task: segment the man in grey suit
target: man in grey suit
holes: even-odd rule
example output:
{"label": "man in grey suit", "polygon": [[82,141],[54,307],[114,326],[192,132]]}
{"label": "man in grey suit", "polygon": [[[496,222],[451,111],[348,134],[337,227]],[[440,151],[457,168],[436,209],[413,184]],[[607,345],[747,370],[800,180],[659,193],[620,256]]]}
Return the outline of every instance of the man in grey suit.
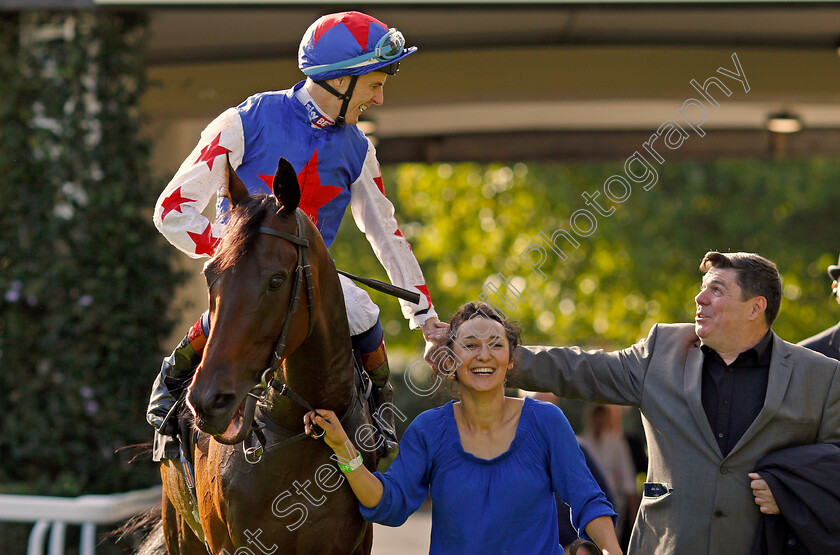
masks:
{"label": "man in grey suit", "polygon": [[[839,323],[815,335],[798,343],[803,346],[832,358],[840,360],[840,323]],[[838,280],[840,280],[840,259],[838,259],[838,265],[830,265],[827,269],[829,276],[832,280],[831,289],[832,295],[840,305],[840,286],[838,286]]]}
{"label": "man in grey suit", "polygon": [[778,513],[772,494],[761,476],[753,473],[757,460],[766,454],[789,446],[840,441],[840,363],[781,339],[769,329],[780,309],[781,281],[775,264],[755,254],[708,252],[701,262],[702,286],[696,297],[695,324],[655,324],[645,340],[617,352],[583,351],[576,347],[528,347],[517,350],[518,370],[510,385],[536,391],[551,391],[560,397],[634,406],[640,408],[649,451],[648,480],[631,538],[628,554],[737,555],[749,553],[761,513]]}

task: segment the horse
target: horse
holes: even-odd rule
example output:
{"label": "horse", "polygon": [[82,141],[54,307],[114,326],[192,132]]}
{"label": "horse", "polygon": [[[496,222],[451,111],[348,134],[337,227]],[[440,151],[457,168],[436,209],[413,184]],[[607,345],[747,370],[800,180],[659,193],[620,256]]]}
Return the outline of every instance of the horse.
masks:
{"label": "horse", "polygon": [[[195,496],[191,495],[182,467],[171,459],[162,461],[163,500],[162,525],[169,554],[204,553],[238,555],[269,553],[370,554],[373,538],[372,526],[361,518],[356,498],[337,467],[334,454],[324,442],[303,435],[303,417],[310,406],[332,410],[340,415],[350,438],[373,423],[369,410],[357,393],[349,328],[337,271],[318,230],[299,208],[300,191],[294,168],[281,157],[272,185],[273,194],[251,196],[228,162],[227,197],[232,205],[225,235],[203,272],[209,288],[210,330],[203,357],[187,390],[187,403],[195,421],[192,428]],[[375,451],[360,448],[366,467],[374,470],[377,462]],[[256,444],[254,428],[264,448]]]}

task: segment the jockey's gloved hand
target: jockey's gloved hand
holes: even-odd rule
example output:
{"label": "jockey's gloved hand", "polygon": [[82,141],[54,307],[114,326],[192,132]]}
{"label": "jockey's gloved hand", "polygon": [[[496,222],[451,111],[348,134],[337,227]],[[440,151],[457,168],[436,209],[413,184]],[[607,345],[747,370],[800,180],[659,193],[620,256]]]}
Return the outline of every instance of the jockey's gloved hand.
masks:
{"label": "jockey's gloved hand", "polygon": [[209,313],[205,312],[169,356],[163,359],[160,372],[153,385],[147,412],[147,421],[164,435],[175,436],[179,429],[178,408],[173,408],[186,391],[196,368],[200,363],[206,339],[203,329],[203,322]]}
{"label": "jockey's gloved hand", "polygon": [[174,437],[180,432],[179,425],[179,420],[177,415],[178,414],[174,413],[167,418],[158,430],[160,434]]}
{"label": "jockey's gloved hand", "polygon": [[158,431],[162,434],[166,436],[170,436],[175,437],[178,433],[178,419],[173,416],[173,417],[166,421],[162,427]]}

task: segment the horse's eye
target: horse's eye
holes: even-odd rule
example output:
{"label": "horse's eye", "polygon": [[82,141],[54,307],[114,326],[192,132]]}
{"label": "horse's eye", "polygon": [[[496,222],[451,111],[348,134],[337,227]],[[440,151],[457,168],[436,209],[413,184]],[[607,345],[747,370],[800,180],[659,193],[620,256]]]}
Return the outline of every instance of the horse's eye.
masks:
{"label": "horse's eye", "polygon": [[285,280],[285,275],[281,274],[275,274],[270,278],[269,283],[269,289],[272,290],[280,288]]}

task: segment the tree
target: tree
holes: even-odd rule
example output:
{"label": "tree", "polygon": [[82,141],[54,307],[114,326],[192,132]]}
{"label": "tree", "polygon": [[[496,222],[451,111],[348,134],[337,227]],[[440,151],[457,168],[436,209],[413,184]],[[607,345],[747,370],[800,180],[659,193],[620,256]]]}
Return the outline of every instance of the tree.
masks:
{"label": "tree", "polygon": [[4,15],[0,59],[0,115],[4,146],[0,153],[4,205],[0,223],[0,387],[3,393],[0,399],[0,488],[8,492],[61,495],[119,492],[154,484],[157,480],[152,464],[128,464],[129,453],[114,453],[123,446],[149,441],[151,429],[144,421],[145,406],[154,372],[162,357],[158,342],[172,327],[166,309],[178,277],[169,264],[170,251],[153,228],[150,215],[154,192],[161,188],[149,175],[147,145],[138,139],[138,102],[145,89],[143,51],[146,24],[142,17],[108,12],[33,12]]}
{"label": "tree", "polygon": [[[601,186],[609,177],[623,173],[620,164],[598,164],[432,165],[407,164],[385,170],[389,194],[397,208],[397,217],[422,266],[439,312],[445,317],[465,301],[478,299],[488,279],[500,272],[520,286],[525,299],[510,315],[524,325],[527,341],[614,347],[625,346],[644,336],[654,322],[693,321],[693,298],[700,284],[699,261],[707,250],[758,252],[778,263],[784,282],[783,308],[775,329],[786,339],[798,341],[836,321],[826,301],[829,281],[824,268],[836,258],[836,208],[840,203],[840,162],[818,159],[782,162],[727,160],[708,163],[668,163],[660,167],[657,183],[647,191],[637,185],[608,217],[587,206],[583,193],[601,192],[601,208],[608,209]],[[358,273],[385,277],[357,234],[350,247],[334,249],[339,266]],[[392,300],[380,301],[392,344],[416,349],[417,337],[407,334]],[[543,279],[519,257],[530,244],[541,244],[549,255],[542,268],[547,277]],[[573,233],[569,217],[580,209],[588,209],[597,223],[588,237]],[[568,230],[579,246],[562,239],[557,242],[568,258],[564,261],[540,239],[539,232],[549,237],[558,229]],[[342,231],[341,242],[352,235]]]}

